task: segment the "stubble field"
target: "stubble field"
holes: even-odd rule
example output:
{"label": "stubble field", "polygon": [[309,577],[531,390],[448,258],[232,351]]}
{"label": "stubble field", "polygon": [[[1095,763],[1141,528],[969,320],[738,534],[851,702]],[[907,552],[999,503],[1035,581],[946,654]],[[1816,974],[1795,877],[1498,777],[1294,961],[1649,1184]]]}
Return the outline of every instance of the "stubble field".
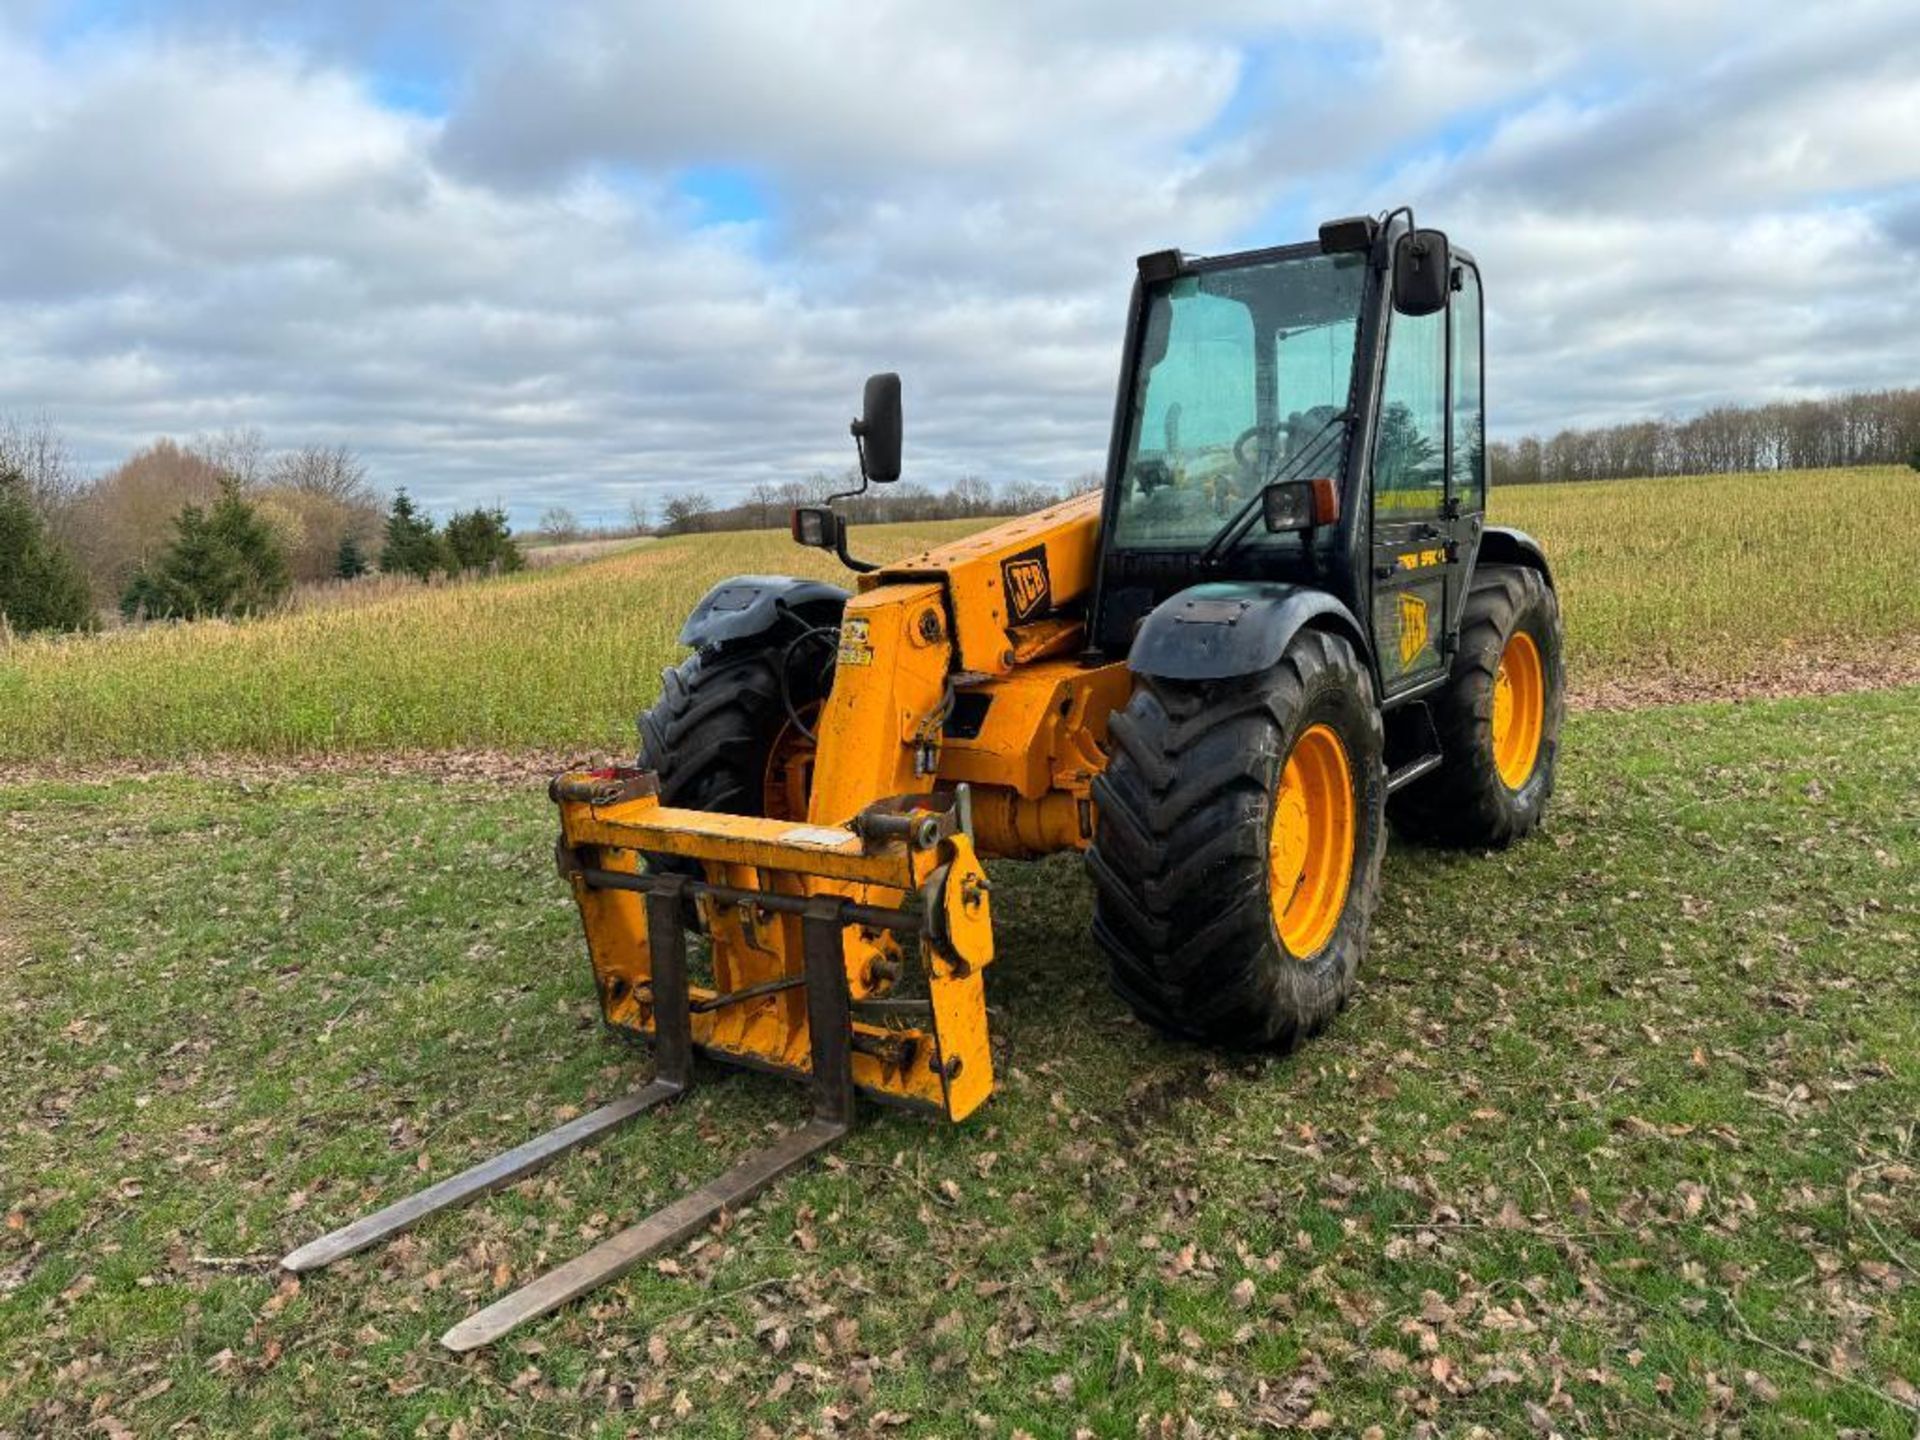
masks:
{"label": "stubble field", "polygon": [[[730,574],[771,572],[845,578],[833,558],[794,546],[782,531],[670,539],[598,561],[480,582],[389,593],[255,622],[160,626],[82,639],[16,642],[0,651],[0,760],[185,758],[230,753],[285,755],[419,749],[621,749],[631,744],[633,715],[656,694],[660,668],[676,660],[679,623],[708,586]],[[1920,473],[1890,468],[1614,482],[1496,491],[1493,520],[1533,532],[1548,547],[1563,594],[1574,682],[1585,698],[1606,702],[1757,688],[1806,689],[1828,676],[1920,682],[1920,585],[1914,582],[1910,537],[1920,533]],[[988,522],[856,528],[857,549],[874,557],[897,556]]]}

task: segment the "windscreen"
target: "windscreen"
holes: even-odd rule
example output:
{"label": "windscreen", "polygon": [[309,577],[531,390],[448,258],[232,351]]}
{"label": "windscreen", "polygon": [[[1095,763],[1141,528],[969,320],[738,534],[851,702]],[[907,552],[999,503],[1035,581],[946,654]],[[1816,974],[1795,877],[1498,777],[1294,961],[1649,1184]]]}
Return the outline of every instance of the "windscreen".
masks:
{"label": "windscreen", "polygon": [[[1272,478],[1332,476],[1339,484],[1345,455],[1344,411],[1349,393],[1366,265],[1362,254],[1309,255],[1177,277],[1149,292],[1138,370],[1132,389],[1128,437],[1113,541],[1128,548],[1182,548],[1203,544]],[[1290,537],[1269,537],[1257,525],[1248,544]]]}

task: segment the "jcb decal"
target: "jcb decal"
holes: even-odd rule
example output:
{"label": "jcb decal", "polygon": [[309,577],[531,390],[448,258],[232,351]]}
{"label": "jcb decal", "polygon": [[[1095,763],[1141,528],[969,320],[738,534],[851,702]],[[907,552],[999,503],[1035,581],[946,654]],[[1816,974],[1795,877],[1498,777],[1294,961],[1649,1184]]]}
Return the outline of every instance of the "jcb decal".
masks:
{"label": "jcb decal", "polygon": [[1403,570],[1414,570],[1447,564],[1447,551],[1443,548],[1429,548],[1421,550],[1403,553],[1397,557],[1398,567]]}
{"label": "jcb decal", "polygon": [[840,666],[866,666],[872,664],[873,652],[869,637],[869,621],[864,618],[846,618],[842,628],[837,660]]}
{"label": "jcb decal", "polygon": [[1002,564],[1003,578],[1012,623],[1022,623],[1045,611],[1049,607],[1051,598],[1050,575],[1044,546],[1039,546],[1006,559]]}
{"label": "jcb decal", "polygon": [[1429,608],[1427,602],[1417,595],[1402,593],[1399,598],[1400,626],[1400,654],[1402,669],[1409,667],[1427,646],[1429,634],[1428,618]]}

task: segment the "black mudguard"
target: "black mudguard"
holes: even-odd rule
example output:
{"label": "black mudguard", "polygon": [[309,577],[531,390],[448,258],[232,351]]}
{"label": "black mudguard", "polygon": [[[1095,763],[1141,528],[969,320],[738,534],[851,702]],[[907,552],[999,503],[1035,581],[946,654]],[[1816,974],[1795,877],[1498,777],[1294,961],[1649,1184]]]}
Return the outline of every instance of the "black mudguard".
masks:
{"label": "black mudguard", "polygon": [[834,623],[851,594],[840,588],[823,582],[784,576],[751,575],[732,577],[713,588],[692,611],[677,638],[681,645],[707,649],[759,635],[776,627],[789,612],[801,612],[802,618],[813,624]]}
{"label": "black mudguard", "polygon": [[1137,632],[1129,656],[1129,669],[1144,676],[1177,681],[1207,681],[1259,673],[1278,663],[1296,633],[1310,624],[1336,632],[1350,641],[1363,660],[1370,660],[1370,648],[1363,630],[1348,608],[1331,593],[1313,588],[1273,582],[1211,582],[1190,587],[1168,598],[1147,615]]}
{"label": "black mudguard", "polygon": [[1475,565],[1490,564],[1527,567],[1539,571],[1549,587],[1553,588],[1553,579],[1543,547],[1530,535],[1513,528],[1489,526],[1482,533]]}

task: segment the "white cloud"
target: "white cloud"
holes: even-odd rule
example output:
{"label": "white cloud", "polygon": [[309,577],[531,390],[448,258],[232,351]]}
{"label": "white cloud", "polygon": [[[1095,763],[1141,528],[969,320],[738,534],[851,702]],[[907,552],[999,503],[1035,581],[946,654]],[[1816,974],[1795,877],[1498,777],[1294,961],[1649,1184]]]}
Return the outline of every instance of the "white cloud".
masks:
{"label": "white cloud", "polygon": [[[594,6],[409,10],[405,42],[447,73],[445,116],[387,102],[399,21],[384,7],[202,4],[149,12],[141,25],[48,39],[56,8],[0,1],[0,410],[47,411],[96,463],[153,437],[251,423],[282,444],[343,440],[435,506],[503,498],[524,517],[557,500],[613,515],[635,486],[731,489],[847,464],[846,421],[865,370],[898,367],[907,379],[909,463],[917,477],[1067,478],[1101,458],[1132,257],[1172,243],[1197,251],[1282,240],[1319,217],[1411,199],[1483,259],[1496,433],[1911,378],[1920,371],[1920,318],[1906,278],[1920,243],[1920,36],[1893,4],[1751,5],[1313,3],[1290,8],[1280,29],[1264,4],[1090,4]],[[769,213],[721,224],[681,182],[719,167],[746,177]]]}

